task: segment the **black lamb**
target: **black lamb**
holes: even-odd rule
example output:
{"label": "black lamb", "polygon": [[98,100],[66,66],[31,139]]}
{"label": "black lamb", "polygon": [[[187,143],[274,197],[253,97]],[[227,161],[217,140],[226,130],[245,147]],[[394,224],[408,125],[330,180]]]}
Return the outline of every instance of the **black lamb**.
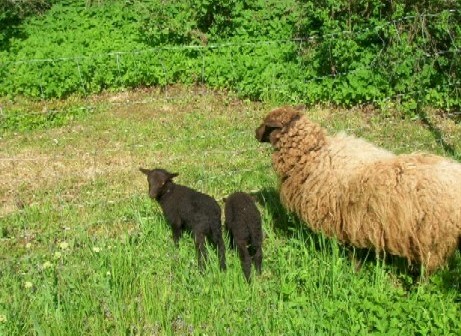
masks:
{"label": "black lamb", "polygon": [[250,195],[243,192],[235,192],[225,200],[225,227],[229,233],[230,243],[233,248],[237,248],[242,268],[246,279],[249,283],[251,272],[251,263],[254,262],[257,273],[261,273],[263,253],[262,252],[262,241],[263,237],[261,221],[261,217],[253,199]]}
{"label": "black lamb", "polygon": [[206,259],[205,237],[209,240],[217,247],[220,266],[222,270],[226,270],[225,253],[225,248],[222,236],[221,219],[221,209],[216,200],[207,195],[187,187],[175,183],[171,180],[179,174],[171,173],[163,169],[148,169],[140,168],[140,171],[147,175],[149,186],[149,196],[157,201],[161,207],[168,223],[172,229],[174,244],[178,246],[181,235],[184,230],[190,231],[194,237],[199,269],[204,269],[204,259]]}

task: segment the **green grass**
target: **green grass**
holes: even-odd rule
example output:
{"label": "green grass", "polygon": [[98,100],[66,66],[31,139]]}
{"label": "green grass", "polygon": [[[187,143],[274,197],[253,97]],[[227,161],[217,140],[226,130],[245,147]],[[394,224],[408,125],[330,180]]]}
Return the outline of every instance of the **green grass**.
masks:
{"label": "green grass", "polygon": [[[168,94],[149,90],[98,96],[66,103],[76,109],[80,106],[92,106],[94,112],[75,119],[68,118],[58,127],[7,130],[0,141],[0,289],[0,335],[370,335],[459,335],[461,306],[461,257],[457,254],[451,264],[420,284],[414,282],[399,260],[381,261],[372,254],[343,247],[333,240],[313,233],[293,215],[285,212],[278,200],[276,178],[270,166],[270,148],[254,140],[254,130],[269,109],[269,105],[238,100],[229,94],[204,92],[194,88],[170,88]],[[263,274],[249,285],[245,282],[236,253],[227,249],[228,272],[219,272],[217,256],[210,247],[208,268],[199,273],[192,238],[185,235],[176,249],[159,207],[148,199],[146,178],[137,170],[141,166],[166,168],[180,173],[176,181],[210,194],[219,200],[236,189],[258,194],[265,236]],[[397,152],[423,150],[443,154],[443,149],[429,129],[418,122],[366,114],[360,111],[313,108],[305,113],[333,131],[345,129]],[[27,105],[30,112],[43,110],[40,104],[4,103],[5,108],[23,109]],[[460,137],[459,124],[446,137]]]}

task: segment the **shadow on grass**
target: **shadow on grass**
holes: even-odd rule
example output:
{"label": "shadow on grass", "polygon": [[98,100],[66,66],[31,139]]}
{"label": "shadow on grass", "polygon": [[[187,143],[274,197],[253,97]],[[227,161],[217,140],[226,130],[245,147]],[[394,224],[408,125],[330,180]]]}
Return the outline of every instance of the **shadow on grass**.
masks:
{"label": "shadow on grass", "polygon": [[423,110],[423,109],[419,107],[418,114],[421,120],[427,127],[437,142],[441,145],[443,149],[448,155],[457,160],[461,160],[461,153],[457,153],[453,145],[450,144],[445,141],[443,132],[435,125],[431,121],[427,114]]}
{"label": "shadow on grass", "polygon": [[455,291],[457,294],[455,301],[461,304],[461,252],[459,255],[452,258],[448,264],[449,266],[437,272],[434,276],[433,282],[434,282],[446,292],[451,292]]}
{"label": "shadow on grass", "polygon": [[[452,291],[454,287],[461,289],[461,266],[458,258],[453,259],[458,263],[452,262],[447,269],[441,270],[429,277],[422,276],[422,271],[420,267],[416,265],[410,265],[405,258],[384,254],[377,254],[374,250],[356,248],[350,245],[338,243],[339,253],[346,258],[348,258],[356,273],[367,270],[372,271],[378,265],[383,265],[385,270],[404,290],[409,291],[417,290],[417,287],[422,283],[426,283],[429,281],[437,286],[438,290],[447,291]],[[289,238],[297,238],[301,237],[305,242],[309,241],[313,242],[313,248],[319,252],[325,252],[325,240],[322,234],[316,233],[310,229],[307,225],[293,214],[288,213],[281,203],[279,197],[278,191],[272,188],[267,188],[253,193],[259,203],[268,210],[273,222],[275,232]]]}

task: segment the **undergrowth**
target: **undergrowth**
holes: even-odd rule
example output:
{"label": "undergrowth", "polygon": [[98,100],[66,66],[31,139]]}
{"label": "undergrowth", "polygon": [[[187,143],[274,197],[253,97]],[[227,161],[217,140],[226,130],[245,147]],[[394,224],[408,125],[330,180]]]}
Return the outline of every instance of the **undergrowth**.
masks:
{"label": "undergrowth", "polygon": [[459,54],[461,40],[460,5],[457,1],[412,2],[404,0],[388,3],[376,0],[346,1],[285,1],[205,0],[164,2],[158,1],[96,1],[69,0],[49,3],[50,9],[39,15],[28,16],[21,21],[7,22],[4,27],[4,37],[0,42],[0,95],[23,95],[42,98],[63,97],[76,93],[86,95],[104,90],[179,83],[188,84],[205,84],[210,87],[231,89],[243,97],[259,100],[272,99],[310,104],[325,102],[346,106],[368,103],[382,108],[390,104],[399,104],[406,115],[417,116],[417,105],[421,104],[450,112],[457,110],[460,105],[459,85],[461,64]]}
{"label": "undergrowth", "polygon": [[[286,212],[279,202],[276,177],[271,168],[269,147],[255,142],[254,130],[271,106],[236,99],[233,95],[196,91],[186,87],[168,93],[150,91],[93,97],[96,113],[87,114],[84,120],[76,119],[64,126],[6,134],[0,147],[0,210],[0,334],[9,335],[199,335],[300,335],[460,335],[460,255],[456,255],[451,264],[419,284],[398,260],[376,258],[370,251],[356,251],[310,230],[292,214]],[[209,247],[209,264],[204,272],[199,271],[192,237],[184,235],[177,250],[160,208],[148,198],[146,178],[137,170],[140,166],[165,168],[179,173],[178,182],[214,196],[218,200],[238,189],[256,195],[263,220],[264,240],[263,274],[247,285],[236,252],[226,248],[228,270],[220,273],[215,249]],[[360,110],[337,110],[316,108],[305,111],[310,118],[320,122],[332,132],[345,130],[399,153],[421,149],[443,155],[444,150],[429,129],[408,119],[385,117],[367,114]],[[86,103],[77,100],[67,104],[69,111]]]}

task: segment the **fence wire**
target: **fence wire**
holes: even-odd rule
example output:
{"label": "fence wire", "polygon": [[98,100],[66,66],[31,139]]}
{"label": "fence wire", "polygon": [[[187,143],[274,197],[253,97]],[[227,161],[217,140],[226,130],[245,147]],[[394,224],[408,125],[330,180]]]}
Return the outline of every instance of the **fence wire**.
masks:
{"label": "fence wire", "polygon": [[[205,46],[175,46],[151,48],[143,50],[127,51],[117,51],[87,55],[78,55],[67,57],[26,59],[4,62],[0,62],[0,67],[12,67],[24,64],[73,62],[82,87],[87,92],[81,61],[97,59],[103,57],[115,58],[119,76],[122,76],[121,69],[124,57],[134,57],[145,54],[152,54],[152,57],[158,57],[160,51],[188,51],[192,50],[201,52],[199,83],[206,85],[206,71],[211,65],[206,62],[203,52],[212,50],[218,52],[231,47],[254,47],[294,43],[299,53],[318,40],[337,38],[347,35],[356,35],[370,31],[375,33],[391,25],[398,31],[397,25],[416,19],[435,18],[444,15],[451,15],[459,11],[454,9],[442,13],[413,15],[394,20],[380,26],[354,31],[346,30],[331,34],[306,36],[308,37],[285,40],[273,40],[233,43],[210,44]],[[21,180],[22,166],[32,164],[38,179],[42,168],[51,165],[54,172],[50,182],[58,181],[61,165],[70,165],[76,163],[81,163],[88,166],[87,174],[91,175],[93,180],[101,174],[111,172],[100,167],[100,158],[125,151],[128,157],[124,171],[137,169],[138,162],[133,159],[133,153],[145,144],[131,143],[124,146],[95,148],[91,151],[78,150],[64,154],[42,155],[34,157],[10,157],[7,150],[0,150],[0,166],[8,167],[2,170],[10,173],[7,177]],[[229,150],[215,149],[192,151],[188,154],[197,156],[197,175],[208,183],[216,183],[224,179],[244,174],[252,174],[256,171],[252,168],[233,170],[231,166],[228,170],[214,171],[212,175],[206,175],[209,168],[208,160],[212,161],[215,155],[225,155],[232,159],[239,156],[250,156],[259,151],[270,151],[255,145],[250,147]],[[169,102],[184,99],[181,94],[177,95],[167,85],[163,85],[163,97],[151,97],[131,100],[112,101],[108,103],[111,107],[131,106]],[[76,200],[79,206],[105,206],[129,200],[133,195],[124,191],[112,191],[108,193],[117,199],[100,199],[96,201],[86,200]],[[390,95],[383,99],[370,99],[369,103],[391,102],[403,98],[417,98],[433,89],[426,89],[422,92],[415,90]],[[325,80],[353,74],[361,69],[354,69],[320,76],[305,77],[304,82],[317,81],[321,82]],[[268,93],[290,92],[288,86],[277,82],[277,70],[273,69],[272,82],[266,89]],[[434,52],[426,52],[422,56],[428,58],[449,54],[459,58],[461,46],[452,45],[450,49]],[[23,115],[47,115],[68,113],[66,109],[52,108],[43,111],[28,111]],[[159,164],[178,164],[183,159],[177,155],[150,161]],[[447,143],[455,141],[451,135],[441,133],[436,140],[450,154],[450,148],[446,149]],[[374,70],[378,65],[383,67],[382,51],[387,47],[383,44],[383,48],[370,63],[368,70]],[[91,112],[97,110],[98,104],[93,101],[91,96],[86,96],[84,108]],[[414,150],[414,144],[406,143],[392,148],[397,152],[407,152]],[[461,80],[455,80],[445,85],[453,91],[460,92]],[[181,141],[186,141],[182,145],[186,146],[199,140],[203,136],[192,136],[185,140],[177,140],[177,145]],[[171,70],[166,67],[160,54],[161,70],[165,79]],[[360,133],[365,131],[359,127],[345,127],[348,133]],[[8,117],[6,107],[0,105],[0,121]],[[73,204],[73,199],[67,200],[64,192],[57,197],[62,203]],[[157,148],[170,148],[172,142],[156,142]],[[228,61],[233,69],[237,56],[229,52]],[[461,115],[460,111],[451,109],[446,115],[450,117],[457,117]],[[234,135],[243,137],[248,131],[240,129]],[[8,190],[12,197],[16,197],[17,190]],[[270,161],[263,167],[270,171]],[[210,93],[204,85],[202,88],[205,94]],[[21,117],[21,113],[17,113],[16,117]],[[141,195],[140,191],[135,196]]]}

